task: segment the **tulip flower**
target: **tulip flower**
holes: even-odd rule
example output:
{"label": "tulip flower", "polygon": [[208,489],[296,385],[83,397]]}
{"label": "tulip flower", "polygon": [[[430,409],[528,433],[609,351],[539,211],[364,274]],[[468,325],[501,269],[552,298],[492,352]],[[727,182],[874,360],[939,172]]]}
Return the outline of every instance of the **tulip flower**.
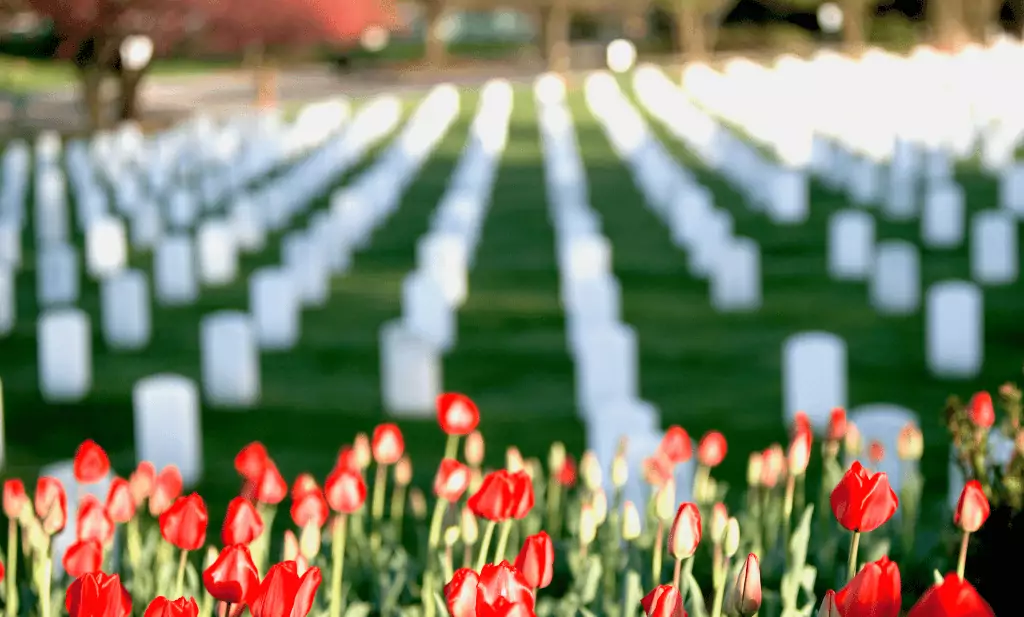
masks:
{"label": "tulip flower", "polygon": [[804,411],[798,411],[794,414],[792,426],[791,435],[795,435],[801,432],[813,432],[813,428],[808,414]]}
{"label": "tulip flower", "polygon": [[150,603],[145,612],[143,617],[198,617],[199,609],[195,600],[191,597],[187,598],[183,597],[173,601],[168,600],[166,597],[159,596]]}
{"label": "tulip flower", "polygon": [[897,446],[897,454],[900,460],[905,461],[919,461],[923,454],[924,443],[923,442],[923,436],[919,428],[912,422],[907,424],[902,428],[898,437]]}
{"label": "tulip flower", "polygon": [[323,527],[329,515],[329,506],[322,492],[318,489],[308,492],[293,501],[290,512],[293,521],[299,529],[314,525],[318,529]]}
{"label": "tulip flower", "polygon": [[865,468],[856,460],[830,495],[831,509],[837,521],[845,528],[853,532],[848,567],[848,576],[851,580],[856,573],[856,559],[860,533],[873,531],[891,519],[898,506],[898,499],[888,482],[887,475],[883,472],[871,474]]}
{"label": "tulip flower", "polygon": [[958,501],[954,516],[954,523],[963,531],[957,567],[957,573],[962,579],[965,571],[970,534],[978,531],[988,518],[990,513],[990,505],[981,484],[976,480],[971,480],[965,484]]}
{"label": "tulip flower", "polygon": [[232,545],[223,549],[212,564],[203,571],[202,578],[205,589],[216,600],[234,605],[248,604],[254,599],[260,584],[258,572],[249,550],[245,545]]}
{"label": "tulip flower", "polygon": [[[29,501],[23,482],[19,479],[9,479],[4,482],[3,491],[3,511],[8,520],[8,530],[7,561],[10,571],[6,580],[6,596],[7,600],[6,613],[7,617],[13,617],[18,614],[17,581],[17,560],[18,522],[26,509],[30,508]],[[0,580],[4,575],[0,571]]]}
{"label": "tulip flower", "polygon": [[122,586],[118,575],[109,575],[99,572],[85,574],[73,581],[66,590],[65,607],[70,617],[127,617],[131,615],[132,603],[130,594]]}
{"label": "tulip flower", "polygon": [[480,419],[479,410],[473,401],[465,395],[456,393],[444,393],[437,397],[436,404],[438,422],[443,432],[447,434],[449,438],[445,453],[445,458],[457,458],[458,437],[468,435],[476,429]]}
{"label": "tulip flower", "polygon": [[825,595],[816,617],[842,617],[839,611],[836,601],[836,593],[832,590],[828,590]]}
{"label": "tulip flower", "polygon": [[3,486],[3,510],[6,517],[10,520],[15,520],[19,519],[23,510],[28,505],[29,501],[22,479],[7,479]]}
{"label": "tulip flower", "polygon": [[86,440],[79,445],[76,451],[73,462],[73,473],[77,482],[84,485],[95,484],[107,476],[110,470],[110,461],[102,447],[92,440]]}
{"label": "tulip flower", "polygon": [[554,560],[554,550],[551,538],[546,532],[542,531],[534,535],[527,537],[515,561],[514,567],[521,573],[531,588],[535,589],[546,588],[551,582],[553,576]]}
{"label": "tulip flower", "polygon": [[992,427],[995,421],[995,415],[992,397],[988,392],[982,391],[972,396],[967,409],[967,415],[970,422],[976,427],[980,429],[988,429]]}
{"label": "tulip flower", "polygon": [[512,610],[518,607],[528,615],[532,615],[534,608],[534,596],[528,582],[522,574],[505,560],[498,564],[486,564],[478,576],[475,571],[464,568],[455,572],[451,580],[444,588],[444,595],[452,617],[475,617],[479,615],[492,615],[495,610],[505,613],[520,614]]}
{"label": "tulip flower", "polygon": [[728,603],[733,612],[737,613],[742,617],[750,617],[759,611],[762,601],[762,593],[759,561],[756,555],[751,552],[747,557],[732,589]]}
{"label": "tulip flower", "polygon": [[374,431],[371,445],[371,449],[374,461],[379,465],[391,465],[397,463],[404,452],[404,437],[396,424],[385,423],[377,426]]}
{"label": "tulip flower", "polygon": [[279,471],[275,463],[268,457],[264,467],[257,480],[253,483],[255,491],[255,498],[257,502],[270,505],[275,505],[280,503],[287,496],[289,487]]}
{"label": "tulip flower", "polygon": [[508,517],[514,498],[514,492],[513,482],[508,471],[503,469],[486,474],[478,490],[468,499],[467,504],[476,516],[492,521],[502,521]]}
{"label": "tulip flower", "polygon": [[813,434],[809,428],[799,428],[795,433],[789,447],[788,456],[788,466],[790,475],[797,477],[801,476],[805,474],[810,460],[813,440]]}
{"label": "tulip flower", "polygon": [[45,476],[38,479],[36,487],[34,504],[36,515],[42,523],[44,531],[49,535],[53,535],[63,530],[67,521],[67,497],[63,486],[59,480]]}
{"label": "tulip flower", "polygon": [[[668,547],[669,553],[675,559],[674,584],[679,589],[684,601],[687,594],[688,582],[693,565],[693,558],[702,537],[702,524],[700,512],[696,504],[687,502],[680,505],[670,528],[668,538]],[[686,559],[686,571],[681,567]]]}
{"label": "tulip flower", "polygon": [[258,441],[254,441],[241,449],[234,459],[234,466],[237,472],[245,479],[249,482],[255,483],[258,482],[269,459],[268,452],[263,444]]}
{"label": "tulip flower", "polygon": [[471,468],[477,469],[482,465],[485,453],[485,442],[482,434],[478,431],[472,431],[466,438],[463,450],[466,462]]}
{"label": "tulip flower", "polygon": [[181,494],[183,487],[183,481],[179,469],[174,465],[167,465],[155,477],[152,493],[149,499],[149,507],[151,515],[158,517],[167,511]]}
{"label": "tulip flower", "polygon": [[642,525],[639,510],[633,502],[628,500],[623,503],[622,524],[622,538],[627,542],[631,542],[639,538],[642,532]]}
{"label": "tulip flower", "polygon": [[835,603],[839,610],[839,614],[845,617],[899,617],[902,603],[900,572],[897,565],[884,556],[879,560],[865,565],[844,588],[836,593]]}
{"label": "tulip flower", "polygon": [[262,534],[264,526],[262,518],[251,502],[242,497],[237,497],[229,502],[222,529],[221,538],[224,546],[239,544],[248,545]]}
{"label": "tulip flower", "polygon": [[157,475],[155,468],[151,462],[142,460],[129,477],[129,487],[136,507],[140,506],[145,500],[150,498],[154,489]]}
{"label": "tulip flower", "polygon": [[644,477],[645,481],[654,488],[661,488],[672,476],[673,472],[672,463],[663,453],[655,452],[655,454],[645,459],[643,463]]}
{"label": "tulip flower", "polygon": [[297,476],[291,487],[290,496],[293,501],[300,501],[302,497],[309,493],[322,492],[315,478],[310,473],[303,473]]}
{"label": "tulip flower", "polygon": [[325,483],[325,495],[327,503],[333,511],[344,514],[350,514],[358,511],[365,503],[367,491],[366,486],[361,475],[357,472],[344,468],[336,468],[328,477]]}
{"label": "tulip flower", "polygon": [[80,499],[77,510],[77,519],[76,528],[78,541],[97,540],[103,547],[112,541],[115,529],[114,524],[108,513],[104,504],[100,502],[98,498],[90,494],[84,494]]}
{"label": "tulip flower", "polygon": [[469,486],[470,476],[470,471],[467,466],[454,459],[443,459],[439,467],[434,482],[434,492],[438,498],[449,503],[458,502]]}
{"label": "tulip flower", "polygon": [[833,441],[844,441],[847,431],[847,419],[845,409],[836,407],[830,413],[829,421],[826,435],[828,440]]}
{"label": "tulip flower", "polygon": [[673,465],[688,462],[692,457],[693,443],[688,433],[681,427],[677,425],[673,425],[666,430],[658,449]]}
{"label": "tulip flower", "polygon": [[685,612],[681,595],[677,588],[671,585],[659,585],[641,600],[641,605],[647,617],[687,617],[687,613]]}
{"label": "tulip flower", "polygon": [[88,540],[80,540],[71,545],[65,552],[62,558],[62,564],[64,569],[71,578],[78,578],[86,574],[98,572],[102,569],[103,551],[101,543],[93,538]]}
{"label": "tulip flower", "polygon": [[180,596],[183,592],[185,573],[187,562],[187,553],[201,548],[205,544],[208,519],[206,506],[202,498],[196,492],[188,496],[178,498],[170,508],[159,517],[159,525],[162,537],[181,551],[177,577],[176,594]]}
{"label": "tulip flower", "polygon": [[506,517],[518,520],[525,518],[529,513],[535,502],[533,482],[529,475],[524,471],[520,471],[509,474],[512,490],[512,497],[510,507]]}
{"label": "tulip flower", "polygon": [[113,522],[119,524],[123,524],[128,522],[135,516],[136,503],[132,495],[131,488],[129,481],[122,478],[114,478],[109,488],[105,506],[108,514]]}
{"label": "tulip flower", "polygon": [[942,582],[928,589],[908,612],[906,617],[995,617],[995,613],[989,604],[982,598],[971,584],[958,575],[950,573],[946,575]]}
{"label": "tulip flower", "polygon": [[322,576],[318,567],[312,567],[299,576],[297,562],[287,561],[272,566],[258,589],[257,595],[250,605],[252,617],[277,617],[281,616],[298,617],[306,617],[312,608],[316,593],[322,581]]}
{"label": "tulip flower", "polygon": [[564,463],[554,478],[558,485],[565,488],[571,488],[576,485],[577,475],[577,465],[575,460],[572,455],[566,455]]}
{"label": "tulip flower", "polygon": [[727,443],[725,438],[720,432],[714,431],[710,431],[703,436],[698,446],[698,460],[702,466],[709,468],[717,467],[724,459],[727,452]]}
{"label": "tulip flower", "polygon": [[885,447],[877,440],[872,440],[869,444],[867,454],[871,463],[877,466],[884,461],[885,455]]}

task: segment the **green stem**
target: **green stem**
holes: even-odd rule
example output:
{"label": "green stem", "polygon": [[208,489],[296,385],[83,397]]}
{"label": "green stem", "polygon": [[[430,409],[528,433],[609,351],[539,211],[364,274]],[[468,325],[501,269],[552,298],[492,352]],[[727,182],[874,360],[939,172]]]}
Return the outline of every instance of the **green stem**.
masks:
{"label": "green stem", "polygon": [[50,591],[53,574],[52,538],[48,538],[43,559],[42,576],[39,582],[39,595],[40,617],[51,617],[50,608],[51,593]]}
{"label": "green stem", "polygon": [[[16,518],[11,518],[8,523],[8,540],[6,558],[6,586],[7,584],[5,613],[6,617],[15,617],[18,613],[18,599],[16,583],[17,577],[17,558],[18,524]],[[2,396],[0,396],[0,407],[2,407]]]}
{"label": "green stem", "polygon": [[380,531],[380,525],[383,518],[384,510],[387,479],[387,466],[378,464],[376,470],[376,474],[374,483],[371,514],[373,519],[373,528],[371,536],[371,545],[374,550],[379,549],[381,540]]}
{"label": "green stem", "polygon": [[787,479],[784,496],[783,513],[784,526],[783,529],[783,554],[787,562],[789,561],[789,545],[790,537],[792,532],[791,528],[795,494],[796,482],[796,476],[790,475]]}
{"label": "green stem", "polygon": [[397,485],[392,496],[391,508],[390,513],[391,521],[395,527],[396,531],[396,541],[401,544],[403,532],[404,510],[406,502],[407,486]]}
{"label": "green stem", "polygon": [[690,585],[689,584],[693,569],[694,566],[695,556],[691,556],[685,560],[681,576],[677,584],[677,589],[679,590],[681,601],[684,605],[688,595]]}
{"label": "green stem", "polygon": [[677,559],[675,560],[672,583],[680,593],[682,597],[680,582],[681,583],[682,578],[682,559]]}
{"label": "green stem", "polygon": [[719,561],[716,565],[716,570],[714,596],[711,617],[721,617],[725,592],[728,580],[728,574],[730,561],[727,557]]}
{"label": "green stem", "polygon": [[421,600],[423,607],[423,611],[424,617],[435,617],[436,613],[436,606],[434,600],[434,579],[435,575],[432,567],[428,563],[427,570],[424,574],[423,584],[421,594]]}
{"label": "green stem", "polygon": [[441,538],[443,520],[449,504],[448,500],[438,498],[432,515],[428,539],[428,544],[431,554],[428,558],[428,568],[434,561],[433,552],[439,547]]}
{"label": "green stem", "polygon": [[347,526],[347,515],[341,513],[334,525],[332,541],[332,557],[333,563],[331,581],[331,591],[329,617],[341,617],[343,604],[342,591],[345,546]]}
{"label": "green stem", "polygon": [[499,536],[499,540],[495,554],[494,561],[499,563],[504,560],[510,535],[512,530],[513,520],[510,519],[502,522],[501,532]]}
{"label": "green stem", "polygon": [[959,579],[963,580],[965,575],[966,563],[970,534],[969,532],[964,532],[961,543],[957,565],[957,574]]}
{"label": "green stem", "polygon": [[456,460],[458,460],[458,455],[459,435],[449,435],[446,442],[445,453],[445,458]]}
{"label": "green stem", "polygon": [[858,561],[857,561],[860,538],[861,533],[859,531],[855,531],[851,541],[848,565],[848,581],[852,580],[856,575],[858,570],[857,565]]}
{"label": "green stem", "polygon": [[551,476],[548,481],[547,514],[547,528],[555,539],[560,538],[560,502],[561,494],[560,485],[555,477]]}
{"label": "green stem", "polygon": [[476,564],[475,565],[475,570],[479,573],[487,562],[487,555],[490,543],[491,543],[497,523],[489,520],[485,528],[484,534],[482,538]]}
{"label": "green stem", "polygon": [[662,568],[662,557],[664,537],[664,523],[659,518],[658,522],[652,558],[652,567],[653,585],[656,586],[660,585]]}
{"label": "green stem", "polygon": [[182,550],[180,553],[179,563],[177,573],[175,598],[183,597],[184,593],[184,586],[185,574],[187,563],[188,551]]}
{"label": "green stem", "polygon": [[698,465],[693,486],[693,493],[694,500],[698,505],[702,505],[707,501],[704,499],[706,492],[706,486],[710,478],[711,469],[703,465]]}

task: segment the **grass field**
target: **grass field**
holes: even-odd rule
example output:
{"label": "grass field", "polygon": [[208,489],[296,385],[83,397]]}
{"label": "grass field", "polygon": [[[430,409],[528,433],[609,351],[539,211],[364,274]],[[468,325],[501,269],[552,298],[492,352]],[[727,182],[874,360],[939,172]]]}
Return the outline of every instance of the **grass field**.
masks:
{"label": "grass field", "polygon": [[[714,427],[730,439],[730,453],[719,473],[727,480],[742,481],[748,452],[785,439],[781,410],[781,352],[783,339],[796,332],[822,329],[837,333],[849,343],[850,406],[874,402],[896,403],[920,412],[927,445],[924,464],[932,507],[944,500],[948,440],[938,417],[947,395],[994,387],[1020,375],[1024,332],[1018,324],[1024,301],[1020,286],[986,290],[986,360],[983,378],[971,383],[945,383],[931,378],[924,367],[924,313],[899,318],[878,316],[869,305],[865,285],[833,283],[827,276],[825,254],[827,216],[845,204],[841,197],[815,186],[810,221],[799,227],[780,228],[750,210],[729,185],[700,169],[690,154],[649,118],[663,142],[713,190],[718,204],[734,213],[737,233],[755,238],[762,247],[764,307],[754,315],[719,315],[710,307],[706,284],[687,275],[685,254],[671,244],[668,231],[645,207],[636,187],[576,90],[570,101],[587,170],[592,205],[604,219],[604,232],[614,247],[614,268],[623,290],[623,320],[635,326],[639,338],[641,395],[660,407],[664,424],[679,423],[696,436]],[[357,258],[349,275],[334,280],[331,299],[324,308],[304,312],[301,347],[289,354],[263,354],[263,403],[252,411],[205,410],[202,418],[206,474],[199,489],[210,501],[214,518],[240,486],[231,462],[239,447],[254,439],[263,440],[289,479],[305,469],[325,476],[340,445],[384,419],[380,399],[377,339],[379,325],[400,315],[400,280],[414,265],[415,240],[424,232],[466,138],[477,101],[474,93],[464,92],[461,117],[408,191],[399,209]],[[563,313],[559,305],[554,237],[547,216],[541,154],[532,91],[517,90],[508,147],[497,180],[470,283],[470,295],[458,318],[458,345],[444,360],[445,388],[468,393],[480,404],[490,461],[499,462],[507,445],[517,444],[526,456],[543,456],[552,439],[562,439],[577,455],[584,448],[584,431],[574,409],[573,366],[565,345]],[[146,352],[129,354],[106,351],[99,333],[98,288],[84,279],[82,306],[94,316],[95,389],[86,402],[71,406],[46,405],[38,395],[34,317],[37,313],[30,243],[18,283],[18,323],[12,337],[0,341],[0,374],[5,384],[8,475],[31,477],[42,464],[70,457],[77,443],[90,436],[108,448],[116,470],[126,474],[134,463],[130,390],[137,379],[165,370],[199,378],[199,318],[214,310],[247,308],[245,277],[232,287],[205,291],[194,308],[154,311],[154,342]],[[444,441],[434,422],[401,422],[420,484],[430,481]],[[969,277],[966,250],[923,253],[923,282]],[[961,178],[972,210],[995,207],[995,182],[964,168]],[[878,221],[878,238],[918,240],[918,225]],[[275,240],[265,254],[244,260],[244,272],[278,260]],[[149,270],[149,255],[134,254],[132,266]]]}

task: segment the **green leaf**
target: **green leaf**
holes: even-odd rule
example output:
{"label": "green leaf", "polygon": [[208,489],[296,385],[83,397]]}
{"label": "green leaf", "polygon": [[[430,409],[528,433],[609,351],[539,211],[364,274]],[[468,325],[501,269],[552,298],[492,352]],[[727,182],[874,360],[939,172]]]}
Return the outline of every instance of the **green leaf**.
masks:
{"label": "green leaf", "polygon": [[[344,617],[368,617],[372,610],[372,605],[365,602],[359,602],[355,603],[349,604],[344,613]],[[447,607],[445,607],[445,611],[447,611]]]}
{"label": "green leaf", "polygon": [[596,555],[591,555],[586,559],[580,592],[580,597],[583,605],[588,605],[596,599],[601,587],[601,578],[603,569],[600,556]]}
{"label": "green leaf", "polygon": [[687,584],[688,588],[687,601],[690,617],[707,617],[707,610],[703,593],[692,573],[688,575]]}
{"label": "green leaf", "polygon": [[593,612],[588,609],[584,607],[580,607],[579,606],[578,611],[582,617],[596,617],[596,616]]}
{"label": "green leaf", "polygon": [[809,565],[805,565],[801,573],[801,577],[800,581],[802,589],[809,595],[813,597],[817,574],[817,569],[813,566]]}
{"label": "green leaf", "polygon": [[186,568],[185,577],[186,595],[193,595],[198,593],[202,588],[200,581],[200,576],[193,564],[189,563]]}
{"label": "green leaf", "polygon": [[815,506],[812,503],[805,508],[799,522],[790,539],[790,554],[791,560],[789,565],[796,570],[800,570],[806,563],[811,534],[811,530]]}
{"label": "green leaf", "polygon": [[640,573],[635,570],[629,570],[626,574],[624,583],[625,587],[624,592],[624,611],[621,617],[635,617],[641,601],[644,595],[643,583]]}

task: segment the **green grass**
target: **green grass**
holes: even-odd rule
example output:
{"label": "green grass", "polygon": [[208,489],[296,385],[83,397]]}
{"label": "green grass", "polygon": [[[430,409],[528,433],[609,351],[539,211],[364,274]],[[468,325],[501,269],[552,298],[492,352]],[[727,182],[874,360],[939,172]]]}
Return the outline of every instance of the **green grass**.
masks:
{"label": "green grass", "polygon": [[[786,439],[782,422],[781,353],[784,338],[801,331],[822,329],[842,335],[849,347],[850,405],[889,401],[920,413],[927,445],[924,463],[931,508],[938,509],[945,497],[947,439],[938,419],[946,395],[994,387],[1021,374],[1020,331],[1016,324],[1024,303],[1019,286],[986,290],[986,358],[984,374],[972,383],[947,383],[932,378],[925,369],[923,312],[907,317],[880,317],[869,307],[865,285],[833,282],[826,275],[825,248],[827,217],[846,202],[815,185],[811,218],[801,227],[777,227],[755,212],[722,180],[708,173],[653,120],[650,125],[680,162],[692,168],[736,219],[736,233],[756,238],[762,249],[765,306],[753,315],[719,315],[710,306],[706,284],[687,275],[686,254],[672,246],[667,228],[646,209],[626,167],[618,160],[578,92],[570,97],[587,171],[592,205],[604,219],[604,232],[613,244],[614,271],[623,286],[623,319],[636,328],[640,345],[640,393],[660,408],[664,424],[679,423],[695,436],[719,428],[729,437],[730,453],[719,474],[734,484],[743,479],[747,453]],[[465,91],[461,117],[405,195],[401,205],[344,277],[335,279],[329,304],[304,313],[302,342],[295,352],[262,356],[263,402],[254,411],[203,410],[205,476],[198,489],[210,499],[214,518],[240,487],[231,462],[238,448],[255,438],[265,443],[288,479],[307,469],[322,477],[329,471],[339,446],[382,420],[377,343],[379,326],[400,315],[400,281],[414,266],[415,242],[425,231],[466,138],[477,95]],[[470,394],[480,405],[490,462],[499,463],[507,446],[517,444],[526,456],[543,456],[552,440],[561,439],[578,455],[586,439],[574,405],[573,366],[566,349],[563,313],[559,306],[554,234],[548,219],[539,139],[531,91],[517,90],[508,145],[484,227],[466,305],[460,310],[458,344],[444,360],[445,387]],[[82,306],[93,316],[96,384],[90,398],[78,405],[47,405],[39,398],[36,371],[34,272],[29,265],[18,277],[19,322],[13,336],[0,342],[0,375],[5,381],[7,412],[8,474],[31,478],[44,463],[69,458],[78,442],[90,436],[109,449],[116,469],[125,475],[134,464],[130,398],[132,384],[145,375],[168,371],[199,378],[198,321],[203,314],[222,309],[245,309],[247,295],[243,277],[232,287],[205,291],[194,308],[155,310],[153,343],[146,352],[127,354],[107,351],[99,333],[98,293],[95,283],[84,281]],[[401,421],[419,484],[428,484],[445,441],[433,421]],[[924,252],[923,282],[969,276],[966,251]],[[966,169],[961,177],[973,211],[995,203],[995,183]],[[918,240],[917,226],[878,222],[879,237]],[[279,259],[276,247],[244,262],[244,272]],[[132,266],[149,269],[148,255],[135,254]]]}
{"label": "green grass", "polygon": [[[79,83],[75,68],[70,60],[43,60],[19,58],[0,55],[0,92],[30,93],[74,85]],[[200,61],[180,59],[156,59],[149,70],[150,76],[190,76],[208,74],[215,71],[237,69],[242,65],[238,61]]]}

